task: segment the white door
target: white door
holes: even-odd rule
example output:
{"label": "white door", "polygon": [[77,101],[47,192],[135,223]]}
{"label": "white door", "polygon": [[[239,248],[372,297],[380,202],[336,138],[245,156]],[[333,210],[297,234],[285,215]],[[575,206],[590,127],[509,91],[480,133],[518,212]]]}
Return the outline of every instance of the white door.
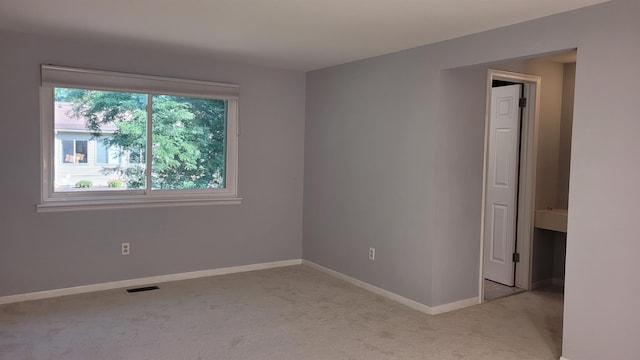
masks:
{"label": "white door", "polygon": [[484,249],[484,278],[510,286],[514,286],[514,270],[513,255],[515,248],[516,220],[520,131],[520,114],[519,101],[522,85],[514,85],[492,88],[491,97],[490,124],[487,178],[487,189],[485,206]]}

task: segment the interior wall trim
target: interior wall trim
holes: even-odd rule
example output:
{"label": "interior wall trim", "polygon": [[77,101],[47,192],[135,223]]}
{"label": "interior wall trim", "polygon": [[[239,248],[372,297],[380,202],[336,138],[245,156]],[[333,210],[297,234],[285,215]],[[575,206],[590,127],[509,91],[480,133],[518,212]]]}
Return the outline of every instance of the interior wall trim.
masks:
{"label": "interior wall trim", "polygon": [[302,264],[310,267],[347,282],[361,288],[399,303],[415,310],[431,315],[435,315],[460,309],[480,303],[479,297],[474,297],[432,307],[394,293],[389,291],[354,278],[336,271],[315,263],[311,261],[303,259]]}
{"label": "interior wall trim", "polygon": [[204,270],[156,276],[85,285],[5,296],[0,296],[0,305],[5,304],[64,296],[130,287],[154,284],[213,276],[291,266],[302,264],[389,299],[413,309],[431,315],[435,315],[460,309],[480,303],[479,298],[475,297],[432,307],[375,286],[307,260],[297,259],[288,260]]}
{"label": "interior wall trim", "polygon": [[298,265],[302,263],[301,259],[288,260],[220,268],[180,273],[140,278],[101,283],[35,292],[4,296],[0,297],[0,305],[19,302],[64,296],[78,294],[122,288],[162,283],[166,282],[183,280],[237,273]]}

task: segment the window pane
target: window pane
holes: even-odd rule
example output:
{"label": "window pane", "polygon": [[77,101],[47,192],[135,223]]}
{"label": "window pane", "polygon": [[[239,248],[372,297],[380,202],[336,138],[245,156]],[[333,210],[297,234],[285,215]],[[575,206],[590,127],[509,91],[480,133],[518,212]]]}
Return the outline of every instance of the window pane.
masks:
{"label": "window pane", "polygon": [[108,152],[108,148],[104,141],[105,140],[99,140],[97,146],[96,162],[102,164],[108,163],[109,159]]}
{"label": "window pane", "polygon": [[97,139],[97,147],[96,162],[100,164],[120,164],[121,153],[118,147],[110,143],[110,139]]}
{"label": "window pane", "polygon": [[129,150],[129,162],[132,164],[145,164],[146,162],[146,154],[142,148],[138,147],[134,147]]}
{"label": "window pane", "polygon": [[146,108],[147,96],[143,94],[64,88],[54,88],[54,131],[56,139],[55,145],[61,147],[55,151],[61,155],[61,165],[54,164],[55,182],[55,191],[119,190],[145,188],[145,162],[134,162],[122,161],[121,151],[128,152],[135,148],[137,152],[144,152],[146,148],[146,123],[147,119]]}
{"label": "window pane", "polygon": [[153,154],[152,159],[152,189],[202,189],[225,188],[227,100],[223,100],[183,97],[163,95],[155,95],[152,99],[153,110],[152,131]]}
{"label": "window pane", "polygon": [[74,163],[75,158],[74,149],[74,140],[61,140],[61,145],[62,149],[61,154],[62,155],[61,162],[66,163]]}
{"label": "window pane", "polygon": [[75,162],[78,163],[87,163],[87,141],[76,140],[75,143]]}

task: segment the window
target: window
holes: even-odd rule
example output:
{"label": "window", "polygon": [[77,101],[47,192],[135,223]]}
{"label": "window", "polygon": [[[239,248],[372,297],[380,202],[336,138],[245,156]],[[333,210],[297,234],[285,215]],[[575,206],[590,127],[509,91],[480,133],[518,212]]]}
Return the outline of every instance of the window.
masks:
{"label": "window", "polygon": [[77,164],[82,163],[87,164],[87,141],[77,140],[61,140],[62,150],[62,156],[61,163],[72,163]]}
{"label": "window", "polygon": [[75,209],[153,206],[165,206],[179,204],[239,203],[236,190],[237,176],[237,115],[238,89],[237,85],[69,68],[42,65],[41,118],[43,150],[42,163],[42,202],[38,207],[38,211],[54,211]]}
{"label": "window", "polygon": [[119,146],[113,145],[111,139],[97,139],[96,160],[96,164],[107,164],[112,165],[121,164],[121,151]]}

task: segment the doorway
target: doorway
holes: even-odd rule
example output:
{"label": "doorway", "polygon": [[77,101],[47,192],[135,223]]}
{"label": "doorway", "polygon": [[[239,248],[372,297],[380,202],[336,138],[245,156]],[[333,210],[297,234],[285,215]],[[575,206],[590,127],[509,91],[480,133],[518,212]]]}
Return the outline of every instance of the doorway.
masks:
{"label": "doorway", "polygon": [[[488,69],[483,186],[482,234],[481,239],[483,256],[481,258],[480,299],[486,300],[531,289],[531,250],[534,214],[537,130],[537,120],[541,77],[533,75]],[[489,290],[492,294],[485,298],[485,290]]]}
{"label": "doorway", "polygon": [[522,98],[523,83],[492,80],[491,101],[489,121],[488,160],[485,213],[484,244],[484,279],[513,288],[515,281],[515,273],[514,258],[516,241],[515,230],[517,226],[517,202],[519,171],[520,137]]}

